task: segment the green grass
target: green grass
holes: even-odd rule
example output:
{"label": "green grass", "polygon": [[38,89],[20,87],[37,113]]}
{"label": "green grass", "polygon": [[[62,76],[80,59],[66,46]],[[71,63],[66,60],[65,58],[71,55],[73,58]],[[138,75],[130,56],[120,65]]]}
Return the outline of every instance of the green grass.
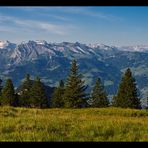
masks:
{"label": "green grass", "polygon": [[98,108],[80,109],[30,109],[22,108],[4,107],[0,107],[0,141],[148,141],[148,111],[144,110],[137,110],[114,108],[104,108],[96,109]]}

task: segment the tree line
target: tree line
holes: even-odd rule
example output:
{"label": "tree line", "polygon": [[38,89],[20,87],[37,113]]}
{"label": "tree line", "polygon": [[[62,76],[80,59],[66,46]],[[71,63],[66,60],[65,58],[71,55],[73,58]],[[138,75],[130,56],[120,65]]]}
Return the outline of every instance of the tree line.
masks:
{"label": "tree line", "polygon": [[124,74],[119,85],[117,93],[113,97],[112,101],[110,102],[108,98],[108,95],[100,78],[98,77],[96,80],[95,84],[92,89],[91,94],[87,94],[86,92],[87,86],[85,85],[85,81],[83,80],[83,76],[79,71],[78,65],[76,60],[72,60],[71,66],[69,74],[65,82],[62,80],[60,80],[59,85],[55,88],[51,98],[49,99],[46,94],[42,83],[39,77],[36,77],[34,81],[31,80],[29,74],[27,74],[25,79],[22,84],[21,91],[18,93],[16,93],[11,79],[7,79],[5,84],[6,85],[2,86],[2,80],[0,80],[0,104],[1,106],[8,105],[17,107],[17,106],[21,107],[40,108],[74,108],[95,107],[107,107],[112,106],[126,108],[130,108],[141,109],[141,104],[136,84],[136,80],[135,79],[132,75],[130,68],[127,69]]}

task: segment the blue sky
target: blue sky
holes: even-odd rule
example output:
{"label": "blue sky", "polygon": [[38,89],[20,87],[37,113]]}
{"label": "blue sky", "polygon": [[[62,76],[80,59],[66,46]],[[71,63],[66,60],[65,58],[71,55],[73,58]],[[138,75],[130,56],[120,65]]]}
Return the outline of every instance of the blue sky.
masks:
{"label": "blue sky", "polygon": [[89,7],[79,7],[81,6],[73,7],[55,7],[48,7],[0,7],[0,40],[7,40],[18,43],[22,41],[35,40],[45,40],[49,42],[61,42],[65,41],[72,42],[79,42],[88,44],[91,43],[100,43],[110,45],[120,46],[127,45],[137,45],[141,44],[148,45],[148,7],[133,7],[109,6],[105,7],[101,6]]}

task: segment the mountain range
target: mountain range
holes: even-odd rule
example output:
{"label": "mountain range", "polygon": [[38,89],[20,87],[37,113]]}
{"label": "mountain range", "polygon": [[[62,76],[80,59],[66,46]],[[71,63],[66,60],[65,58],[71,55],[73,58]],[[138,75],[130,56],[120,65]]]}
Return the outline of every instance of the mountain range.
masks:
{"label": "mountain range", "polygon": [[65,80],[69,72],[70,64],[72,59],[76,59],[79,65],[80,71],[83,74],[83,78],[88,86],[88,92],[90,92],[93,85],[94,85],[96,78],[100,76],[110,97],[116,93],[122,75],[125,70],[130,67],[136,80],[139,91],[142,99],[143,97],[142,103],[145,103],[145,100],[148,95],[148,46],[144,45],[130,46],[122,46],[122,47],[103,45],[105,44],[84,44],[77,42],[73,43],[67,42],[56,43],[52,43],[42,40],[41,41],[37,40],[38,41],[31,41],[23,42],[18,44],[12,43],[8,41],[0,41],[0,78],[5,79],[9,76],[13,81],[16,88],[24,78],[28,72],[32,77],[36,76],[40,76],[42,80],[46,85],[55,86],[57,85],[58,81],[62,79]]}

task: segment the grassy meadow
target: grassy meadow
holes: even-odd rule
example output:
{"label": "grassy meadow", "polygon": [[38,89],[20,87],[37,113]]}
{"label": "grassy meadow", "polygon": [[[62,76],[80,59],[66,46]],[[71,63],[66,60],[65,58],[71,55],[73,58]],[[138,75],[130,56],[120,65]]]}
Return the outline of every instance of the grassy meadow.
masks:
{"label": "grassy meadow", "polygon": [[4,107],[0,107],[0,141],[148,141],[148,111],[144,110],[125,109],[115,108],[98,108],[76,109],[32,109],[22,108]]}

